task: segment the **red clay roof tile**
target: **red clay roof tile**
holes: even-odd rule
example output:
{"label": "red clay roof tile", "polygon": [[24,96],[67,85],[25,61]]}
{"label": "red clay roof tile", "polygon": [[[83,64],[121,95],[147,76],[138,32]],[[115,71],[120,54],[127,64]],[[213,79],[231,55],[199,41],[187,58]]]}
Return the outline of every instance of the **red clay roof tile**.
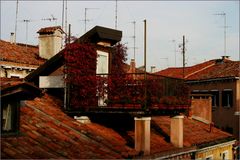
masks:
{"label": "red clay roof tile", "polygon": [[25,45],[12,44],[9,42],[5,42],[7,41],[0,40],[0,52],[1,58],[0,56],[1,61],[15,62],[20,64],[24,64],[39,65],[43,64],[46,60],[43,59],[39,57],[39,55],[38,46],[30,46],[29,44],[27,48]]}
{"label": "red clay roof tile", "polygon": [[[215,78],[232,77],[239,77],[240,71],[240,61],[233,61],[225,59],[226,60],[217,59],[216,60],[212,60],[205,62],[189,67],[185,67],[184,73],[185,75],[185,79],[190,80],[194,80],[211,79]],[[169,77],[178,78],[183,78],[183,68],[181,67],[177,68],[168,68],[164,70],[155,73],[155,74]]]}
{"label": "red clay roof tile", "polygon": [[42,33],[52,33],[57,30],[59,29],[63,34],[64,32],[61,28],[61,26],[51,26],[53,27],[49,27],[41,28],[37,33],[41,34]]}
{"label": "red clay roof tile", "polygon": [[[20,132],[22,133],[17,137],[1,137],[1,147],[4,148],[1,152],[1,158],[63,158],[99,159],[101,158],[108,159],[125,158],[135,156],[138,154],[134,149],[127,146],[126,141],[119,133],[112,129],[95,123],[85,124],[80,123],[65,114],[61,109],[62,101],[46,94],[43,97],[35,99],[31,101],[26,101],[24,106],[21,109]],[[209,133],[209,126],[201,122],[192,119],[184,118],[184,149],[194,146],[231,137],[231,135],[214,128]],[[173,146],[165,137],[170,135],[170,116],[157,116],[152,118],[152,122],[159,127],[166,134],[164,135],[154,128],[151,128],[151,155],[161,154],[170,152],[168,151],[181,152],[181,150]],[[134,139],[134,131],[127,131],[127,134]]]}

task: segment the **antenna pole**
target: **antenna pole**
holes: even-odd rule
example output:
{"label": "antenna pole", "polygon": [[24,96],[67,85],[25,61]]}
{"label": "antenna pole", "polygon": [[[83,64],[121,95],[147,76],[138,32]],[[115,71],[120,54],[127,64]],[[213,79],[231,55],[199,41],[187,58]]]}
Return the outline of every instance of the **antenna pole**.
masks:
{"label": "antenna pole", "polygon": [[183,46],[182,50],[183,58],[183,80],[185,76],[185,37],[183,34]]}
{"label": "antenna pole", "polygon": [[85,17],[84,21],[85,27],[85,34],[86,32],[86,27],[87,15],[87,8],[85,8]]}
{"label": "antenna pole", "polygon": [[19,1],[17,0],[16,5],[16,13],[15,26],[15,31],[14,40],[14,44],[16,44],[16,38],[17,32],[17,28],[18,14],[18,5]]}
{"label": "antenna pole", "polygon": [[117,0],[116,0],[115,9],[115,29],[117,29]]}
{"label": "antenna pole", "polygon": [[136,21],[131,22],[133,23],[134,27],[134,36],[133,34],[134,45],[133,50],[134,48],[134,61],[135,59],[136,44]]}
{"label": "antenna pole", "polygon": [[144,108],[147,109],[147,90],[146,86],[147,88],[146,83],[146,78],[147,80],[146,73],[146,68],[147,70],[146,63],[146,48],[147,44],[146,39],[147,34],[146,31],[147,24],[146,23],[146,18],[144,21],[144,74],[145,88],[145,94],[144,95],[145,99],[145,103]]}
{"label": "antenna pole", "polygon": [[224,19],[224,56],[226,56],[226,27],[227,29],[226,22],[226,13],[223,13]]}
{"label": "antenna pole", "polygon": [[67,30],[68,32],[67,27],[67,0],[65,0],[65,31],[67,35]]}
{"label": "antenna pole", "polygon": [[64,0],[62,2],[62,28],[64,31]]}

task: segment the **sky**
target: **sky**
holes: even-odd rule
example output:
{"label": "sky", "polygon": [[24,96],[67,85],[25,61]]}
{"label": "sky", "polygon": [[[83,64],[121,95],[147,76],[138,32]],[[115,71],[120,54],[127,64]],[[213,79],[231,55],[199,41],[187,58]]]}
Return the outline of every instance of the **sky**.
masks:
{"label": "sky", "polygon": [[[164,69],[168,67],[182,67],[182,56],[180,47],[184,34],[186,41],[186,67],[212,59],[221,58],[224,54],[224,17],[220,15],[214,15],[218,13],[226,13],[226,47],[226,54],[233,60],[240,60],[239,41],[239,1],[146,1],[123,1],[117,0],[117,29],[123,31],[122,43],[128,47],[128,63],[134,56],[134,28],[133,21],[137,22],[135,31],[136,43],[136,56],[135,58],[137,67],[144,64],[144,22],[145,18],[147,22],[147,67],[149,71],[151,66],[156,66],[157,70]],[[40,28],[58,25],[62,26],[62,1],[26,1],[20,0],[18,8],[17,36],[16,40],[20,43],[38,44],[38,34],[36,33]],[[67,24],[71,24],[71,29],[72,35],[79,37],[85,33],[85,24],[84,22],[85,8],[87,8],[87,18],[86,29],[87,31],[97,25],[115,29],[116,20],[115,16],[116,10],[116,1],[69,1],[67,3]],[[16,9],[16,1],[1,0],[1,18],[0,39],[10,41],[10,33],[15,31]],[[55,21],[44,20],[53,16],[58,19]],[[30,20],[26,33],[26,23],[22,20]]]}

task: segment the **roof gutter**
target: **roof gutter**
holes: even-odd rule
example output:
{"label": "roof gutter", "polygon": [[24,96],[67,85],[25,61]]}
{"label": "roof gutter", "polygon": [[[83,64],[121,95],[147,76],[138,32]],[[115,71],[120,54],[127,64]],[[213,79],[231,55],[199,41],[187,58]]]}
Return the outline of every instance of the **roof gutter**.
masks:
{"label": "roof gutter", "polygon": [[205,153],[206,150],[210,150],[216,148],[220,146],[232,145],[237,141],[235,140],[231,140],[233,141],[229,141],[227,142],[221,143],[211,146],[203,148],[197,150],[197,152],[201,152],[204,151]]}
{"label": "roof gutter", "polygon": [[186,151],[175,153],[176,154],[172,153],[174,154],[170,154],[163,156],[155,158],[153,159],[158,160],[167,159],[178,156],[186,154],[189,154],[197,151],[197,149],[193,149],[191,150]]}
{"label": "roof gutter", "polygon": [[188,80],[184,83],[189,83],[187,84],[194,83],[207,82],[216,81],[225,80],[229,80],[233,79],[238,80],[240,79],[240,77],[225,77],[223,78],[216,78],[210,79],[196,80]]}

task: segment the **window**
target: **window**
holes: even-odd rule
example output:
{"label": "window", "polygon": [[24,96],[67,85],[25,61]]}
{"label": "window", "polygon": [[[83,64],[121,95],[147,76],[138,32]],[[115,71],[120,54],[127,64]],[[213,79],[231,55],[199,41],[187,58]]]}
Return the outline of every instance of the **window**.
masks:
{"label": "window", "polygon": [[205,160],[213,160],[213,155],[209,155],[211,156],[206,157]]}
{"label": "window", "polygon": [[224,151],[222,154],[222,160],[226,160],[229,159],[228,155],[228,151]]}
{"label": "window", "polygon": [[213,90],[215,91],[210,91],[210,93],[212,96],[212,106],[215,107],[219,106],[219,91],[215,90],[217,91]]}
{"label": "window", "polygon": [[15,134],[17,133],[19,124],[19,117],[18,119],[19,108],[20,102],[11,102],[7,103],[3,103],[1,107],[1,131],[2,135]]}
{"label": "window", "polygon": [[233,91],[231,90],[226,90],[228,89],[222,91],[222,106],[227,107],[232,107],[233,105]]}

